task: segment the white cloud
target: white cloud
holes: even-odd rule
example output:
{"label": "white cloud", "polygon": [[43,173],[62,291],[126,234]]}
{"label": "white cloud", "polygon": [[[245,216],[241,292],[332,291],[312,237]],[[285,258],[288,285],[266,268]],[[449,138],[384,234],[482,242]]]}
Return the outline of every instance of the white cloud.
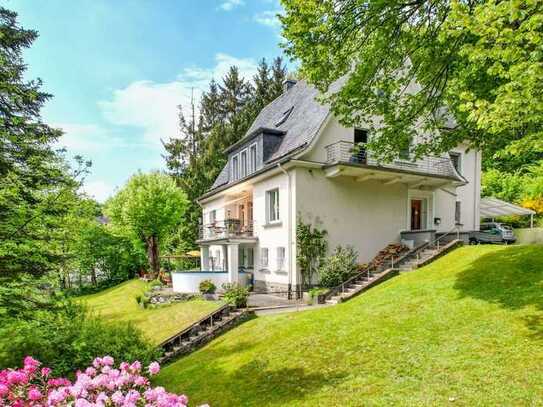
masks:
{"label": "white cloud", "polygon": [[82,188],[83,192],[97,200],[97,201],[102,203],[106,201],[110,197],[114,194],[114,187],[107,183],[102,181],[92,181],[90,182],[85,182]]}
{"label": "white cloud", "polygon": [[85,155],[92,154],[105,151],[122,145],[121,139],[113,136],[105,129],[99,126],[92,124],[66,123],[51,123],[52,127],[59,128],[65,133],[57,143],[57,146],[67,148],[68,152]]}
{"label": "white cloud", "polygon": [[225,11],[229,11],[239,6],[241,6],[245,4],[244,0],[225,0],[220,4],[219,8]]}
{"label": "white cloud", "polygon": [[131,126],[143,129],[144,140],[152,146],[160,149],[160,139],[166,140],[170,137],[178,136],[178,105],[182,106],[185,113],[189,109],[192,91],[196,102],[204,89],[208,87],[209,81],[213,78],[220,81],[232,65],[238,66],[241,76],[249,79],[256,73],[257,63],[251,58],[238,58],[218,52],[215,57],[215,65],[211,68],[192,67],[184,69],[173,82],[160,83],[149,81],[139,81],[131,83],[125,88],[114,91],[111,100],[98,102],[106,121],[116,125]]}
{"label": "white cloud", "polygon": [[279,28],[280,26],[280,22],[277,16],[280,12],[281,11],[277,11],[267,10],[269,11],[265,11],[255,14],[253,17],[254,21],[255,21],[260,24],[273,28]]}

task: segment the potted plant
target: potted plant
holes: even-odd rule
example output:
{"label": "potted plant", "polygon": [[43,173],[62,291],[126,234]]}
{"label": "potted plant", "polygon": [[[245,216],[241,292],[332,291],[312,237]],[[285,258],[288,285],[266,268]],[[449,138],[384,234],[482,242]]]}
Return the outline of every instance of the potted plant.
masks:
{"label": "potted plant", "polygon": [[208,279],[200,282],[199,286],[199,290],[205,300],[216,300],[215,295],[216,287],[214,283],[210,280]]}

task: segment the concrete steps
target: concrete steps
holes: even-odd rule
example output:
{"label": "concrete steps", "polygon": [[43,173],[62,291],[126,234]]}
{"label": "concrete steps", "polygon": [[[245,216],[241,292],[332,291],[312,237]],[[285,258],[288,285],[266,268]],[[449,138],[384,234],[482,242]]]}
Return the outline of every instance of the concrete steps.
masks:
{"label": "concrete steps", "polygon": [[219,335],[235,326],[249,317],[250,312],[246,310],[231,310],[229,306],[224,306],[212,313],[160,344],[158,347],[164,351],[163,356],[158,360],[161,364],[179,356],[188,354],[207,343]]}

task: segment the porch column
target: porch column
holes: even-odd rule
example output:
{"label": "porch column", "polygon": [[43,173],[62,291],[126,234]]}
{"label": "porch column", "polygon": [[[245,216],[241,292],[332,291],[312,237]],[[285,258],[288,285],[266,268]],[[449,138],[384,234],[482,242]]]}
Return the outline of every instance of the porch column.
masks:
{"label": "porch column", "polygon": [[239,283],[239,244],[227,244],[227,259],[228,281],[230,283]]}
{"label": "porch column", "polygon": [[209,250],[209,246],[202,246],[200,247],[201,261],[201,270],[204,271],[209,271],[210,269],[210,261]]}

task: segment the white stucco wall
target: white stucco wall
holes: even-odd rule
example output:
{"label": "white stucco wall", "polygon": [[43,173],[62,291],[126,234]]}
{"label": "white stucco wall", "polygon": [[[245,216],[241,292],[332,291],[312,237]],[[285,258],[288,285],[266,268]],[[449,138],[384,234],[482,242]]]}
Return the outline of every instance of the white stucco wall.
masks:
{"label": "white stucco wall", "polygon": [[299,168],[296,172],[296,202],[297,216],[301,216],[304,222],[310,222],[328,231],[329,250],[331,251],[338,245],[351,245],[358,251],[360,263],[371,260],[378,251],[390,243],[399,241],[400,232],[406,228],[407,222],[407,187],[402,184],[397,184],[385,186],[377,181],[370,181],[359,183],[350,178],[326,178],[320,170],[310,170]]}
{"label": "white stucco wall", "polygon": [[[288,246],[289,241],[288,236],[288,210],[289,206],[288,179],[287,175],[282,173],[257,183],[253,187],[253,202],[254,230],[255,234],[258,238],[258,243],[255,248],[255,280],[285,284],[289,284],[289,275],[288,271],[290,262]],[[280,223],[272,225],[266,223],[266,192],[275,188],[279,188],[279,201]],[[283,270],[277,270],[277,247],[285,247],[285,260]],[[261,248],[268,248],[268,267],[262,266],[261,255]],[[291,179],[291,186],[294,182]]]}
{"label": "white stucco wall", "polygon": [[468,149],[466,145],[461,145],[452,150],[461,154],[461,173],[468,181],[467,185],[457,188],[457,199],[461,201],[461,219],[462,229],[466,231],[478,230],[480,225],[480,217],[479,219],[480,207],[481,179],[481,152],[474,149]]}
{"label": "white stucco wall", "polygon": [[[174,292],[195,293],[199,293],[199,284],[205,280],[211,280],[216,286],[218,291],[220,291],[223,284],[228,283],[228,273],[224,272],[205,273],[199,272],[172,272],[172,287]],[[248,284],[248,274],[244,273],[239,273],[239,284],[244,286]]]}

